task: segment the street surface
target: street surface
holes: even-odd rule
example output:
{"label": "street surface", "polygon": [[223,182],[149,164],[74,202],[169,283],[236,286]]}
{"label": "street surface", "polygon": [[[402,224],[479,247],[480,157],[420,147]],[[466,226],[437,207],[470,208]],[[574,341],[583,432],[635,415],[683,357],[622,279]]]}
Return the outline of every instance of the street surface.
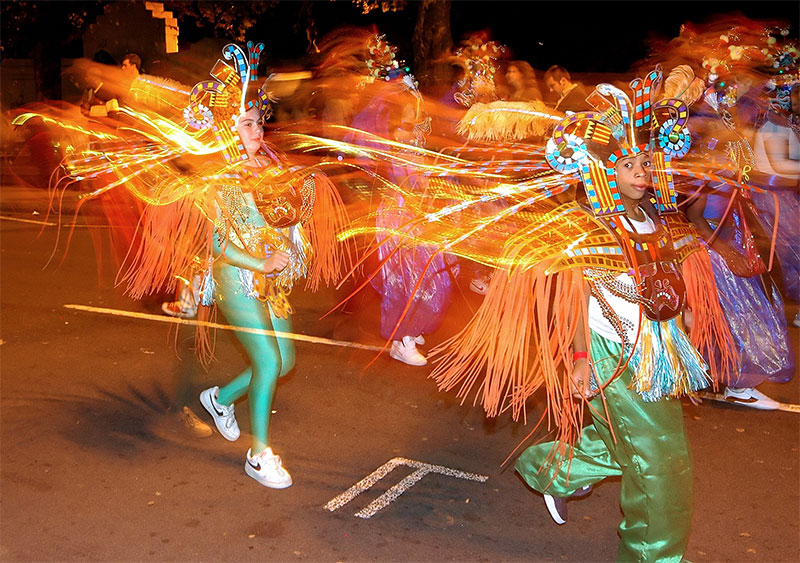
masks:
{"label": "street surface", "polygon": [[[235,405],[243,436],[233,444],[219,436],[192,438],[177,421],[182,385],[189,384],[189,407],[210,423],[196,396],[204,388],[226,382],[246,365],[230,330],[216,330],[216,359],[205,371],[191,351],[193,327],[167,322],[160,311],[161,295],[136,303],[113,286],[112,265],[104,262],[99,274],[91,234],[107,237],[107,227],[78,223],[65,258],[65,227],[54,260],[45,268],[60,229],[36,223],[44,221],[44,194],[3,186],[0,224],[1,280],[0,311],[0,561],[611,561],[616,557],[619,481],[604,481],[587,498],[569,502],[569,522],[559,527],[550,519],[540,496],[526,488],[510,466],[500,465],[530,431],[542,405],[531,404],[528,425],[511,421],[509,415],[486,421],[480,409],[437,391],[427,368],[408,367],[382,355],[366,370],[376,351],[346,345],[380,346],[377,295],[368,288],[354,313],[337,312],[320,319],[346,292],[325,289],[314,296],[297,287],[293,296],[295,333],[319,338],[297,342],[297,368],[279,383],[271,426],[272,443],[295,481],[289,490],[271,490],[259,485],[242,471],[250,427],[246,402]],[[708,400],[701,405],[683,404],[695,462],[695,513],[687,559],[694,561],[799,561],[800,481],[800,413],[759,411]],[[461,327],[481,299],[467,290],[469,280],[462,279],[445,326],[429,338],[425,351]],[[785,385],[765,384],[760,389],[781,402],[800,403],[800,377]],[[145,316],[119,316],[111,311],[134,312]],[[359,490],[350,487],[373,474]],[[791,328],[794,345],[798,343],[798,328]]]}

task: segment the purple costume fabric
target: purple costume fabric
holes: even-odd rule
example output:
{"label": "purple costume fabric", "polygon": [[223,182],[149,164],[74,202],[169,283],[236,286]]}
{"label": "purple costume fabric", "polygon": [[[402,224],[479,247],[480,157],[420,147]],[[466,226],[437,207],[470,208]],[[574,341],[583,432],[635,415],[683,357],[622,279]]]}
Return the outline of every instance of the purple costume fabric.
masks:
{"label": "purple costume fabric", "polygon": [[[433,332],[440,326],[454,287],[450,271],[456,261],[440,253],[432,261],[427,270],[422,274],[435,249],[411,244],[406,241],[388,260],[371,282],[373,286],[381,295],[381,336],[385,339],[401,340],[405,336],[416,336]],[[373,99],[353,120],[352,128],[376,134],[392,141],[389,125],[391,113],[400,109],[380,96]],[[404,210],[402,193],[397,193],[385,196],[379,207],[376,223],[382,229],[402,229],[409,218]],[[418,174],[410,174],[406,167],[393,164],[386,173],[393,183],[414,189],[423,189],[425,178]],[[398,242],[396,236],[385,240],[385,235],[378,240],[383,242],[378,253],[381,262],[397,248]],[[380,146],[375,142],[356,133],[350,133],[344,140],[368,146]],[[419,288],[413,290],[419,281]]]}
{"label": "purple costume fabric", "polygon": [[[392,255],[372,281],[373,286],[382,295],[381,306],[381,336],[385,339],[401,340],[403,336],[414,336],[431,333],[440,326],[452,293],[452,281],[446,256],[440,253],[434,257],[426,272],[422,274],[433,253],[433,249],[420,245],[412,246],[404,245]],[[402,197],[398,194],[394,199],[385,199],[379,207],[377,223],[379,227],[387,229],[402,229],[409,218],[402,208]],[[379,251],[381,261],[397,248],[397,240],[393,238],[384,242]],[[402,315],[409,302],[412,298],[411,304],[405,315]],[[419,281],[419,287],[413,291]]]}
{"label": "purple costume fabric", "polygon": [[[722,256],[713,250],[709,249],[713,271],[719,294],[719,300],[738,350],[741,364],[739,374],[730,374],[730,388],[754,387],[767,380],[775,382],[786,382],[792,378],[795,364],[794,352],[790,340],[783,301],[778,289],[766,280],[768,276],[741,277],[733,274]],[[738,252],[743,253],[745,241],[739,213],[735,210],[730,216],[726,226],[721,230],[720,237]],[[727,206],[727,196],[710,195],[707,200],[704,215],[713,227]]]}
{"label": "purple costume fabric", "polygon": [[728,322],[740,356],[741,365],[739,374],[730,374],[730,388],[754,387],[767,380],[775,382],[787,382],[793,377],[795,359],[790,340],[782,299],[776,287],[769,287],[770,298],[765,292],[761,276],[740,277],[733,274],[719,253],[709,250],[715,280],[719,293],[719,301]]}

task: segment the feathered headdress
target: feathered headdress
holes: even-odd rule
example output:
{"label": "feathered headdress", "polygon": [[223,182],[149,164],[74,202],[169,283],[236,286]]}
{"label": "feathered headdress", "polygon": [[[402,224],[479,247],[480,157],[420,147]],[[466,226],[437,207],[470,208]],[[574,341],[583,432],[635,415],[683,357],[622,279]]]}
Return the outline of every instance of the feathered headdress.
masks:
{"label": "feathered headdress", "polygon": [[480,88],[489,88],[494,89],[495,84],[494,77],[497,70],[497,64],[499,60],[506,57],[508,53],[506,47],[494,41],[489,41],[486,33],[477,33],[465,40],[463,44],[453,53],[453,61],[464,69],[464,76],[459,82],[460,91],[453,95],[456,102],[466,107],[470,107],[476,101]]}
{"label": "feathered headdress", "polygon": [[680,98],[657,98],[662,76],[661,68],[656,68],[643,79],[637,78],[630,83],[633,93],[633,101],[621,90],[609,84],[599,84],[587,100],[597,111],[576,113],[565,118],[555,129],[547,145],[546,157],[552,168],[562,173],[578,172],[582,178],[594,216],[618,215],[625,212],[616,182],[615,164],[619,159],[650,151],[654,161],[654,182],[659,213],[670,213],[678,211],[670,165],[671,158],[682,158],[690,149],[691,137],[685,126],[688,116],[688,105]]}
{"label": "feathered headdress", "polygon": [[248,57],[238,45],[228,44],[222,49],[225,59],[234,61],[235,68],[218,59],[210,73],[214,79],[198,82],[191,91],[189,105],[184,111],[184,117],[189,126],[198,130],[211,130],[224,149],[225,158],[230,164],[246,160],[248,156],[236,130],[236,126],[239,116],[251,108],[258,108],[265,118],[270,117],[272,96],[260,86],[253,97],[248,97],[248,87],[256,82],[258,78],[257,70],[261,53],[264,47],[263,43],[255,44],[251,41],[247,43]]}

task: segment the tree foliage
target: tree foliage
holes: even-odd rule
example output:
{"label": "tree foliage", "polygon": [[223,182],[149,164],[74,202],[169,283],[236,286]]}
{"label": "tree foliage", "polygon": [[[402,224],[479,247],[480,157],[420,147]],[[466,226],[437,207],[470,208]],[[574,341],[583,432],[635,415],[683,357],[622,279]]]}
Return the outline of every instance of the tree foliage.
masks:
{"label": "tree foliage", "polygon": [[268,0],[241,2],[213,2],[198,0],[169,0],[163,3],[166,10],[172,11],[179,22],[183,36],[188,30],[187,26],[193,25],[208,36],[209,32],[214,36],[226,38],[238,42],[244,42],[247,32],[278,5],[279,0]]}
{"label": "tree foliage", "polygon": [[74,48],[76,53],[80,53],[80,38],[87,25],[93,22],[97,15],[102,13],[105,1],[75,1],[53,2],[19,1],[2,1],[0,5],[0,56],[12,58],[27,58],[38,44],[44,43],[51,49],[55,50],[54,56],[74,56],[74,53],[65,53],[66,49]]}

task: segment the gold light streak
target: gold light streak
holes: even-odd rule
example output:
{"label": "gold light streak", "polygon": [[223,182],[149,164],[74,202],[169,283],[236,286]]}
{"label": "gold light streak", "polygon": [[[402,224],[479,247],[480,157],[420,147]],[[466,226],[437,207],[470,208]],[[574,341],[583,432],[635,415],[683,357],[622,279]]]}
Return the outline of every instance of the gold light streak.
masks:
{"label": "gold light streak", "polygon": [[[460,176],[499,179],[509,178],[509,175],[488,173],[469,170],[475,163],[470,161],[387,139],[353,128],[342,126],[336,126],[331,128],[368,137],[369,142],[386,146],[386,150],[353,143],[305,134],[294,133],[290,134],[295,140],[295,148],[308,152],[324,150],[331,150],[354,155],[395,162],[401,165],[412,167],[421,173],[429,175],[438,174],[448,175],[456,173]],[[443,164],[428,164],[419,160],[426,158],[432,161],[437,161],[445,160],[450,166]],[[419,159],[408,158],[402,155],[411,153],[417,155]],[[480,166],[487,166],[492,162],[481,162]]]}
{"label": "gold light streak", "polygon": [[119,111],[124,114],[153,128],[156,133],[150,133],[146,131],[131,127],[121,127],[120,130],[129,130],[139,134],[155,142],[163,142],[166,138],[172,145],[177,145],[182,151],[199,156],[217,153],[225,148],[222,144],[214,139],[214,142],[204,142],[198,138],[204,135],[187,133],[187,125],[182,125],[160,116],[152,117],[145,113],[136,111],[123,106]]}
{"label": "gold light streak", "polygon": [[94,130],[87,129],[78,125],[56,120],[40,113],[32,112],[28,112],[19,115],[12,121],[12,125],[19,126],[23,125],[29,120],[33,118],[38,118],[42,119],[44,123],[79,133],[85,135],[105,140],[111,140],[119,138],[114,135]]}

